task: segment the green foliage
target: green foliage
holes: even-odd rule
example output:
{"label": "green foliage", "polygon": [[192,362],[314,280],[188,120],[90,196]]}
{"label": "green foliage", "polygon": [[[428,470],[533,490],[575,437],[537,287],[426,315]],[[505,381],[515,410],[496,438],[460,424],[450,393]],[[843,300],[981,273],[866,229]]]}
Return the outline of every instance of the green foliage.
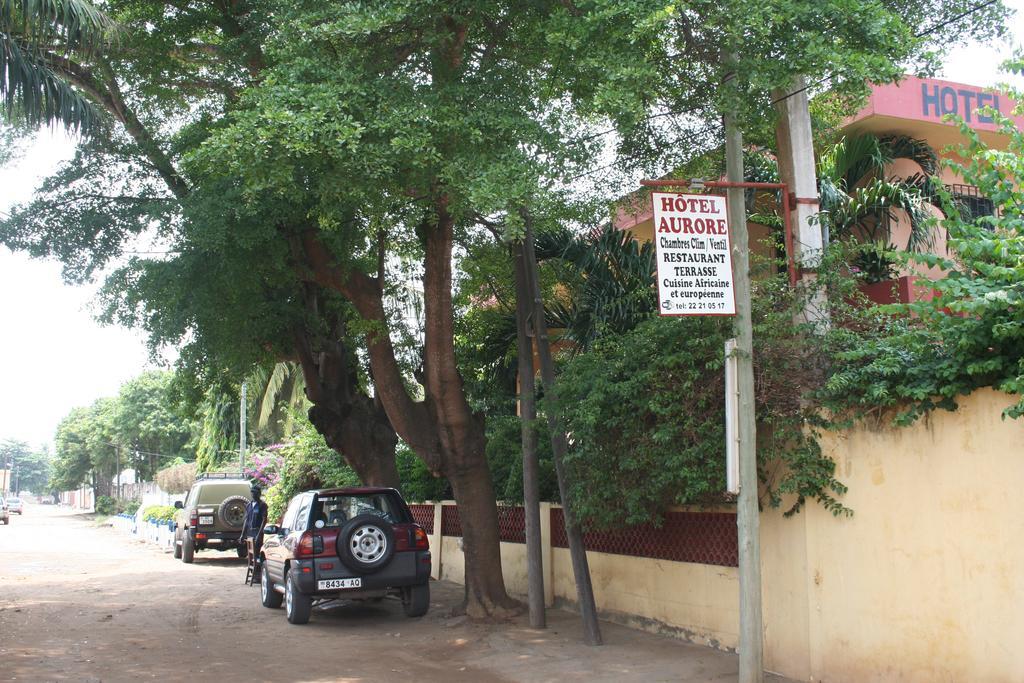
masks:
{"label": "green foliage", "polygon": [[998,215],[973,219],[962,214],[951,196],[943,192],[939,197],[946,216],[940,225],[949,232],[948,246],[954,257],[949,259],[928,255],[913,255],[912,262],[946,269],[946,276],[926,283],[935,292],[931,301],[889,306],[865,314],[855,329],[836,329],[838,367],[820,394],[820,399],[839,416],[851,417],[893,408],[897,424],[906,424],[936,408],[955,410],[957,397],[983,387],[993,387],[1019,398],[1004,414],[1013,418],[1024,414],[1024,338],[1024,195],[1020,188],[1024,173],[1024,135],[1010,120],[1000,117],[1001,129],[1010,141],[1007,150],[992,150],[964,124],[960,129],[970,142],[960,151],[965,163],[950,163],[954,170],[994,202]]}
{"label": "green foliage", "polygon": [[330,448],[306,419],[296,419],[295,444],[282,448],[278,453],[283,459],[279,481],[266,491],[265,498],[269,508],[269,519],[277,519],[284,513],[288,502],[293,496],[303,491],[316,488],[340,486],[360,486],[359,478],[338,453]]}
{"label": "green foliage", "polygon": [[198,410],[199,425],[196,446],[196,462],[200,473],[214,470],[221,465],[238,459],[240,419],[238,394],[233,387],[218,384],[210,387],[206,392]]}
{"label": "green foliage", "polygon": [[[521,425],[519,417],[515,415],[497,415],[489,418],[486,426],[487,440],[486,453],[494,481],[495,491],[498,500],[520,505],[524,500]],[[550,430],[544,416],[540,416],[536,422],[539,475],[540,499],[544,501],[558,502],[560,499],[552,456]]]}
{"label": "green foliage", "polygon": [[0,442],[0,469],[13,465],[13,469],[9,483],[13,490],[22,491],[31,491],[38,494],[50,492],[48,486],[52,468],[52,456],[46,448],[37,451],[29,447],[25,442],[9,439]]}
{"label": "green foliage", "polygon": [[191,418],[176,402],[171,390],[174,374],[166,371],[149,371],[123,384],[119,391],[113,414],[114,441],[124,446],[125,452],[122,456],[122,467],[130,467],[136,470],[139,480],[150,480],[165,461],[174,457],[188,457],[192,455],[186,447],[192,435],[193,425]]}
{"label": "green foliage", "polygon": [[173,506],[148,506],[143,512],[143,519],[147,521],[158,522],[166,522],[174,520],[178,509]]}
{"label": "green foliage", "polygon": [[108,496],[101,495],[96,498],[95,505],[95,512],[100,515],[112,515],[126,513],[134,515],[137,511],[140,505],[139,500],[118,499]]}
{"label": "green foliage", "polygon": [[396,465],[398,469],[400,482],[400,489],[405,499],[412,502],[449,500],[453,497],[450,485],[446,479],[433,476],[425,464],[405,444],[400,442],[396,452]]}
{"label": "green foliage", "polygon": [[[571,473],[573,503],[585,522],[600,529],[657,520],[669,505],[724,503],[724,340],[732,335],[730,320],[700,316],[696,318],[652,318],[627,332],[599,337],[590,350],[567,361],[558,380],[559,406],[572,442],[567,464]],[[787,515],[797,512],[808,500],[815,500],[837,515],[850,513],[837,499],[846,489],[835,477],[834,463],[822,454],[808,425],[814,407],[800,401],[819,379],[821,362],[817,345],[808,343],[811,328],[791,322],[799,304],[781,276],[757,282],[755,297],[755,366],[759,469],[764,503],[776,506],[788,501]]]}
{"label": "green foliage", "polygon": [[83,483],[92,473],[94,484],[98,485],[101,491],[107,490],[116,474],[117,466],[117,446],[113,442],[114,433],[113,420],[115,399],[97,399],[91,406],[75,408],[59,423],[55,437],[56,455],[50,486],[56,490],[71,490]]}

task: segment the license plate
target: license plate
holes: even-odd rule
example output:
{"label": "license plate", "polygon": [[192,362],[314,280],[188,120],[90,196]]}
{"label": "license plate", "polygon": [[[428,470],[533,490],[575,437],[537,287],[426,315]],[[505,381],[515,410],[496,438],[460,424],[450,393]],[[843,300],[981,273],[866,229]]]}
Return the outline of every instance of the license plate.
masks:
{"label": "license plate", "polygon": [[213,525],[213,516],[199,516],[199,524],[204,525]]}
{"label": "license plate", "polygon": [[318,581],[318,590],[348,589],[361,587],[361,578],[347,578],[343,579],[336,579],[322,580]]}

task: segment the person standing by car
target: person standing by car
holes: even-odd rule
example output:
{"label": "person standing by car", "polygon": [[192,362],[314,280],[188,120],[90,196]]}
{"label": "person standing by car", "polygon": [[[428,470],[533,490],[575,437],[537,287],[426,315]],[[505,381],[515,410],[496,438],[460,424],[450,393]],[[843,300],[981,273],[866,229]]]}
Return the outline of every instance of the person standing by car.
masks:
{"label": "person standing by car", "polygon": [[245,519],[239,541],[245,543],[245,538],[252,538],[254,553],[258,558],[263,538],[263,529],[267,520],[268,506],[261,498],[261,490],[255,483],[250,489],[252,500],[246,507]]}

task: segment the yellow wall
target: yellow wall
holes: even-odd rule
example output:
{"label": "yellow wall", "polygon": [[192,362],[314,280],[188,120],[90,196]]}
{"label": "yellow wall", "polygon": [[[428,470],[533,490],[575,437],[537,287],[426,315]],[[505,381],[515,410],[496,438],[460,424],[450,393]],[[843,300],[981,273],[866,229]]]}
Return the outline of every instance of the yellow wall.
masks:
{"label": "yellow wall", "polygon": [[806,512],[807,603],[810,671],[781,668],[791,675],[831,681],[1024,681],[1024,662],[1018,649],[1024,640],[1024,514],[1024,422],[1000,419],[1001,410],[1012,402],[1008,396],[985,389],[963,399],[958,413],[939,412],[910,428],[860,428],[828,439],[823,446],[837,463],[839,477],[850,489],[843,502],[856,511],[852,519],[837,519],[814,505]]}
{"label": "yellow wall", "polygon": [[[869,426],[823,437],[823,448],[837,463],[838,476],[850,489],[842,501],[856,512],[852,518],[837,518],[813,503],[789,520],[773,509],[761,515],[765,668],[797,679],[832,683],[872,681],[1006,683],[1024,681],[1024,563],[1024,421],[999,418],[1011,398],[988,389],[962,398],[960,411],[935,413],[909,428]],[[649,630],[672,634],[723,649],[736,648],[738,637],[738,582],[737,569],[590,552],[588,556],[597,604],[602,616]],[[541,534],[550,551],[545,580],[556,602],[574,604],[576,596],[568,550],[550,547],[550,535]],[[525,545],[502,542],[503,572],[511,594],[526,593]],[[461,538],[445,537],[440,548],[444,579],[463,581]]]}

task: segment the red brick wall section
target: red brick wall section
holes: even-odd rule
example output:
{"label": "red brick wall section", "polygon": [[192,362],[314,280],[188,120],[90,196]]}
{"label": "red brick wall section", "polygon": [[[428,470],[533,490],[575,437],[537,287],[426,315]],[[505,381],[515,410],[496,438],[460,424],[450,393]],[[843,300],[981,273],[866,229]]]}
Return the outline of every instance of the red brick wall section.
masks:
{"label": "red brick wall section", "polygon": [[421,526],[427,534],[434,534],[434,512],[435,506],[431,504],[411,504],[409,507],[415,522]]}
{"label": "red brick wall section", "polygon": [[[584,534],[584,546],[590,551],[684,562],[734,567],[738,566],[738,547],[736,515],[732,513],[668,512],[661,528],[646,525],[623,531],[605,532],[589,532]],[[553,508],[551,522],[552,547],[568,548],[562,509]]]}

